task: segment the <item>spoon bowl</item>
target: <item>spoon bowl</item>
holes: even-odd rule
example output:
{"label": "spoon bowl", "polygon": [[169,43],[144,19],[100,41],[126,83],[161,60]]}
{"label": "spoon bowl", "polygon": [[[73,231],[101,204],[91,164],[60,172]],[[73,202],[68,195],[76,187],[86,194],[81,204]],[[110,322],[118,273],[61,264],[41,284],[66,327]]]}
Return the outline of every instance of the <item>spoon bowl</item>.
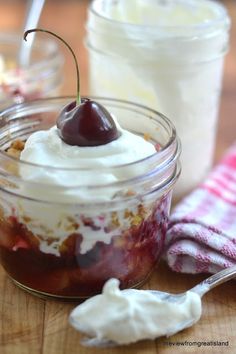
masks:
{"label": "spoon bowl", "polygon": [[[187,297],[187,293],[190,292],[197,294],[200,298],[213,288],[235,277],[236,275],[236,264],[235,266],[225,269],[209,277],[186,292],[178,294],[172,294],[155,290],[140,290],[144,292],[152,294],[160,300],[169,303],[175,303],[178,305],[184,303]],[[87,337],[82,339],[81,344],[85,346],[94,347],[112,347],[116,346],[120,344],[110,340],[96,337]],[[175,326],[168,331],[168,336],[169,336],[195,324],[199,318],[196,320],[188,319],[178,323],[178,328]],[[72,315],[70,318],[70,323],[76,328],[77,326],[75,317]]]}

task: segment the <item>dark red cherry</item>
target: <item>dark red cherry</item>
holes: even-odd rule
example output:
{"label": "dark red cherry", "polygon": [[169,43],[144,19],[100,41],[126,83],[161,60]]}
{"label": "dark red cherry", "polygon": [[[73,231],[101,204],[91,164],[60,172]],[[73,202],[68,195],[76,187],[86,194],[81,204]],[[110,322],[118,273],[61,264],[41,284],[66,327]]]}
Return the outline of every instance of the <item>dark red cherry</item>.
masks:
{"label": "dark red cherry", "polygon": [[87,98],[82,100],[82,104],[76,106],[76,102],[72,102],[65,107],[60,114],[57,121],[57,126],[59,135],[64,142],[70,145],[85,146],[97,146],[106,144],[117,139],[120,135],[116,127],[116,125],[112,117],[105,107],[98,103]]}
{"label": "dark red cherry", "polygon": [[77,76],[77,100],[67,105],[60,114],[57,121],[57,126],[59,135],[64,142],[70,145],[85,146],[97,146],[106,144],[118,138],[120,134],[117,129],[114,121],[111,115],[103,106],[96,102],[88,99],[81,100],[80,93],[80,79],[78,63],[74,52],[67,42],[56,34],[48,30],[36,28],[28,30],[24,33],[24,39],[27,40],[28,34],[35,32],[44,32],[55,37],[64,43],[70,51],[74,59]]}

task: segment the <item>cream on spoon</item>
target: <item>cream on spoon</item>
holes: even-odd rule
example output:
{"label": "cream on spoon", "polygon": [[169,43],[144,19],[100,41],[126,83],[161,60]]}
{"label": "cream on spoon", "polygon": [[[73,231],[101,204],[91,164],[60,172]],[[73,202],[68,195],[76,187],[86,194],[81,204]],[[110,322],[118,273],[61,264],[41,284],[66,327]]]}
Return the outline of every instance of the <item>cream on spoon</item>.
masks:
{"label": "cream on spoon", "polygon": [[128,344],[145,339],[154,339],[161,336],[170,336],[196,323],[201,318],[201,297],[207,292],[216,286],[236,276],[236,266],[224,270],[208,278],[190,290],[185,293],[175,295],[157,291],[129,289],[121,291],[118,286],[120,282],[116,279],[109,279],[104,286],[102,294],[93,297],[87,300],[72,311],[69,320],[72,326],[90,337],[83,340],[82,344],[89,346],[111,346]]}

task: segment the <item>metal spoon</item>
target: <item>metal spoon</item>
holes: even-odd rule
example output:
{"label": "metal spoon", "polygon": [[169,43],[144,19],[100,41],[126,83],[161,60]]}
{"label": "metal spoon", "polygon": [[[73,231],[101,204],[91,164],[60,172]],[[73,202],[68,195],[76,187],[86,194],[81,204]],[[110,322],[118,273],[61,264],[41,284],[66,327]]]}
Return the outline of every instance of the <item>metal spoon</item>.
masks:
{"label": "metal spoon", "polygon": [[[215,287],[235,277],[236,275],[236,265],[230,268],[225,269],[211,276],[195,286],[189,290],[196,293],[201,297],[209,291]],[[161,300],[174,303],[180,303],[185,300],[186,296],[186,292],[178,294],[172,294],[164,292],[153,290],[144,290],[150,292]],[[81,342],[83,345],[91,347],[95,346],[98,347],[113,347],[119,345],[113,341],[105,340],[107,339],[102,340],[95,338],[84,338]],[[189,327],[196,322],[191,322],[185,323],[180,323],[179,331],[185,328]],[[70,319],[71,324],[73,325],[73,319]]]}
{"label": "metal spoon", "polygon": [[[23,33],[27,30],[31,28],[36,28],[43,8],[45,0],[31,0],[31,4],[29,10],[26,20]],[[34,38],[34,34],[30,36],[29,40],[27,40],[27,42],[22,39],[21,45],[19,53],[19,65],[20,67],[24,67],[28,66],[30,58],[32,45],[33,45]]]}

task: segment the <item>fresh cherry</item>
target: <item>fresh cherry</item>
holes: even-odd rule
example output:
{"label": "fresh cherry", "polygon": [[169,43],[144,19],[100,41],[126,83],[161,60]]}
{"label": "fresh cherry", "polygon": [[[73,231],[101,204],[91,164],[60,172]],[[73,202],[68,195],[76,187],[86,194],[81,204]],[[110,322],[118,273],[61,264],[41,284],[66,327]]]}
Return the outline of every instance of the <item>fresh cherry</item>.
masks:
{"label": "fresh cherry", "polygon": [[39,31],[48,33],[54,36],[65,44],[72,54],[75,61],[77,76],[77,100],[66,105],[59,115],[57,122],[58,134],[63,141],[69,145],[84,146],[95,146],[104,145],[116,139],[120,136],[115,123],[110,113],[100,104],[87,98],[81,100],[80,96],[79,69],[75,54],[71,48],[62,38],[50,31],[42,29],[30,29],[24,33],[24,39],[26,40],[27,35],[30,33]]}
{"label": "fresh cherry", "polygon": [[76,106],[76,102],[73,102],[67,105],[62,111],[57,121],[57,126],[59,135],[63,141],[70,145],[85,146],[97,146],[106,144],[118,138],[119,134],[113,119],[107,110],[100,104],[89,99],[85,98],[79,106]]}

